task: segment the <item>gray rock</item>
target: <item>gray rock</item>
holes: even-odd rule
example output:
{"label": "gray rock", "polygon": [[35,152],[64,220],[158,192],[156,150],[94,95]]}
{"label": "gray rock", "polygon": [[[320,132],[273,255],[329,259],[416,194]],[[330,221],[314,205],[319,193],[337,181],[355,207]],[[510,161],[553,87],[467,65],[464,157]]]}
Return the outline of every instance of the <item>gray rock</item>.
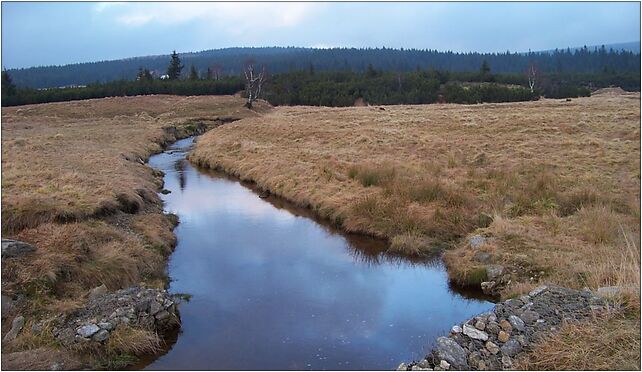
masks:
{"label": "gray rock", "polygon": [[37,335],[41,333],[43,329],[43,324],[41,323],[34,323],[33,325],[32,323],[31,330],[32,334]]}
{"label": "gray rock", "polygon": [[442,336],[437,339],[436,346],[434,352],[436,356],[439,360],[443,360],[447,361],[450,365],[457,369],[467,369],[468,367],[466,352],[462,347],[453,340],[449,338]]}
{"label": "gray rock", "polygon": [[84,338],[88,338],[92,336],[99,331],[100,331],[100,327],[97,326],[99,325],[94,324],[90,324],[81,327],[76,330],[76,334]]}
{"label": "gray rock", "polygon": [[487,341],[488,339],[488,334],[473,327],[467,324],[466,323],[463,327],[463,333],[469,337],[473,339],[475,339],[483,341]]}
{"label": "gray rock", "polygon": [[540,286],[532,290],[529,294],[530,297],[534,297],[537,296],[548,289],[548,287],[544,285],[542,286]]}
{"label": "gray rock", "polygon": [[104,329],[110,331],[114,328],[113,324],[110,322],[101,322],[97,324],[101,329]]}
{"label": "gray rock", "polygon": [[9,332],[7,333],[3,339],[3,342],[8,342],[14,340],[18,335],[24,326],[25,320],[23,316],[18,316],[13,319],[11,328]]}
{"label": "gray rock", "polygon": [[449,363],[445,360],[441,360],[440,363],[440,368],[442,368],[444,370],[449,370],[450,368],[450,363]]}
{"label": "gray rock", "polygon": [[503,369],[507,370],[512,368],[512,361],[510,357],[506,355],[503,355],[501,359],[502,367]]}
{"label": "gray rock", "polygon": [[24,242],[15,240],[7,239],[1,239],[1,257],[4,258],[15,257],[23,255],[34,252],[36,248],[29,244]]}
{"label": "gray rock", "polygon": [[518,354],[522,349],[522,345],[515,339],[512,339],[508,341],[503,345],[502,345],[500,349],[504,355],[506,355],[510,357],[512,357]]}
{"label": "gray rock", "polygon": [[156,301],[154,300],[150,302],[149,309],[149,314],[153,315],[156,314],[162,310],[163,310],[163,306],[159,303]]}
{"label": "gray rock", "polygon": [[454,325],[451,329],[451,332],[456,333],[460,333],[462,332],[462,328],[458,325]]}
{"label": "gray rock", "polygon": [[478,262],[483,263],[489,263],[492,257],[491,254],[490,254],[486,252],[478,251],[473,255],[473,259]]}
{"label": "gray rock", "polygon": [[530,310],[525,310],[521,315],[521,319],[527,324],[531,324],[535,322],[540,318],[540,314],[534,311]]}
{"label": "gray rock", "polygon": [[523,332],[525,328],[525,324],[523,320],[517,316],[515,315],[510,315],[508,319],[509,322],[513,328],[519,330],[517,331]]}
{"label": "gray rock", "polygon": [[493,281],[494,279],[499,278],[502,274],[504,270],[504,267],[500,265],[487,265],[486,268],[487,278],[488,276],[489,281]]}
{"label": "gray rock", "polygon": [[424,369],[429,368],[430,368],[430,364],[428,360],[426,359],[422,359],[418,364],[419,367]]}
{"label": "gray rock", "polygon": [[407,369],[407,367],[405,363],[401,363],[397,368],[396,370],[399,371],[406,371]]}
{"label": "gray rock", "polygon": [[100,286],[92,289],[89,291],[88,298],[90,299],[94,299],[103,295],[107,293],[108,291],[107,287],[104,284]]}
{"label": "gray rock", "polygon": [[163,321],[169,318],[170,317],[170,313],[164,310],[160,311],[161,312],[156,313],[155,318],[159,321]]}
{"label": "gray rock", "polygon": [[105,341],[109,338],[110,334],[109,331],[105,330],[106,329],[101,329],[92,336],[92,339],[97,342],[101,342]]}
{"label": "gray rock", "polygon": [[495,334],[494,335],[498,334],[501,329],[499,325],[496,322],[492,321],[486,325],[486,331],[491,334]]}
{"label": "gray rock", "polygon": [[475,235],[469,238],[469,242],[470,246],[474,249],[476,249],[484,245],[485,244],[487,239],[484,237],[480,235]]}
{"label": "gray rock", "polygon": [[7,317],[14,311],[15,307],[14,302],[11,297],[10,297],[6,295],[2,295],[1,298],[1,317],[3,318]]}

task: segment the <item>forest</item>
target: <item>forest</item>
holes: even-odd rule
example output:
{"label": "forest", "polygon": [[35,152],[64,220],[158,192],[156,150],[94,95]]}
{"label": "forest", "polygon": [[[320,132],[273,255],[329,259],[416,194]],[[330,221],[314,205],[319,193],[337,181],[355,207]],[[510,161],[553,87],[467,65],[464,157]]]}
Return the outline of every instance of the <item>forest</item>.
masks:
{"label": "forest", "polygon": [[[591,90],[611,86],[619,86],[626,90],[640,91],[640,70],[631,70],[621,64],[627,60],[628,52],[584,52],[580,50],[570,54],[577,62],[577,71],[547,71],[533,61],[526,69],[531,72],[498,72],[493,64],[484,59],[476,68],[466,71],[417,67],[410,71],[394,71],[378,67],[373,63],[368,63],[363,71],[341,70],[318,70],[314,62],[303,68],[272,74],[267,64],[255,63],[266,75],[261,97],[275,105],[351,106],[358,102],[373,104],[480,103],[487,102],[506,102],[535,100],[541,97],[552,98],[566,98],[590,95]],[[212,65],[201,71],[192,63],[187,73],[183,73],[185,58],[174,52],[165,63],[165,75],[140,65],[133,79],[121,79],[104,83],[96,82],[87,85],[55,88],[31,88],[15,83],[13,72],[2,71],[2,106],[6,106],[118,96],[157,94],[192,95],[228,95],[243,91],[247,84],[242,74],[224,75],[219,65]],[[595,72],[582,72],[583,61],[598,58],[603,53],[605,64]]]}
{"label": "forest", "polygon": [[[341,48],[323,49],[284,47],[244,48],[230,48],[180,54],[185,66],[193,66],[201,75],[209,68],[221,76],[240,76],[245,63],[250,59],[265,66],[271,75],[297,71],[308,70],[311,66],[317,71],[365,72],[370,64],[377,70],[392,72],[408,72],[433,69],[455,72],[475,72],[485,60],[495,73],[525,74],[530,65],[535,65],[540,72],[548,74],[595,74],[632,72],[640,74],[640,54],[622,50],[614,50],[604,46],[597,48],[562,49],[552,51],[517,53],[507,51],[503,53],[457,53],[449,51],[379,48]],[[47,66],[7,70],[18,87],[45,88],[110,82],[116,80],[133,80],[141,66],[147,68],[157,78],[165,73],[170,55],[159,55],[116,60],[74,64],[62,66]]]}

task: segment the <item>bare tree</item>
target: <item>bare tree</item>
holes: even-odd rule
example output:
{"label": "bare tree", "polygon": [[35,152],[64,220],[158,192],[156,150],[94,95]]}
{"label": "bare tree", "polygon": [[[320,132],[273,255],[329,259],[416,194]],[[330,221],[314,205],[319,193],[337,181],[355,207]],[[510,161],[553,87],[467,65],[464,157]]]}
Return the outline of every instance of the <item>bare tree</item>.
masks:
{"label": "bare tree", "polygon": [[528,81],[531,92],[531,93],[534,92],[534,88],[536,80],[537,74],[537,69],[535,65],[536,64],[530,63],[527,73],[528,77]]}
{"label": "bare tree", "polygon": [[265,66],[256,67],[254,61],[251,60],[246,62],[244,69],[244,73],[246,84],[246,90],[247,98],[246,107],[251,108],[253,102],[259,98],[261,93],[262,88],[267,76]]}
{"label": "bare tree", "polygon": [[213,66],[212,64],[211,70],[213,74],[213,78],[216,80],[219,80],[223,67],[221,64],[214,64]]}

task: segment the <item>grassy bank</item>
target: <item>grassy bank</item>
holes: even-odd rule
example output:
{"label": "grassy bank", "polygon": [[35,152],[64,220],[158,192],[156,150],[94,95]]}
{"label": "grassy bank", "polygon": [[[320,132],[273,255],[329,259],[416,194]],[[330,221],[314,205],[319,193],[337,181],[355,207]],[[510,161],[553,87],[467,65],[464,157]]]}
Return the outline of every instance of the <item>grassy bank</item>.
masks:
{"label": "grassy bank", "polygon": [[[2,345],[3,354],[26,350],[58,348],[49,329],[36,336],[29,332],[31,324],[61,313],[66,314],[83,305],[89,290],[102,285],[114,290],[140,283],[161,288],[166,282],[166,258],[173,248],[175,240],[172,230],[176,220],[162,213],[162,205],[156,193],[162,185],[162,176],[144,164],[150,155],[161,151],[163,145],[206,128],[234,119],[256,116],[257,112],[244,109],[242,99],[230,96],[206,97],[147,96],[141,97],[114,98],[2,108],[2,237],[26,241],[37,247],[36,253],[20,258],[2,260],[2,294],[21,299],[12,313],[25,315],[26,328],[16,340]],[[123,335],[117,354],[136,353],[144,345],[136,340],[150,338],[133,329],[130,335]],[[3,335],[10,329],[11,320],[3,322]]]}
{"label": "grassy bank", "polygon": [[[226,171],[303,206],[307,206],[347,230],[388,238],[392,250],[413,256],[446,247],[445,260],[452,280],[475,287],[487,279],[486,266],[493,264],[503,265],[509,278],[500,293],[505,297],[521,294],[540,283],[554,283],[576,288],[618,285],[625,288],[623,303],[634,313],[639,312],[640,154],[640,94],[604,94],[569,101],[551,100],[510,104],[401,106],[345,108],[280,107],[266,115],[233,123],[204,135],[189,158],[194,163]],[[476,234],[484,237],[482,246],[472,248],[468,239]],[[629,326],[639,330],[639,315],[624,318]]]}

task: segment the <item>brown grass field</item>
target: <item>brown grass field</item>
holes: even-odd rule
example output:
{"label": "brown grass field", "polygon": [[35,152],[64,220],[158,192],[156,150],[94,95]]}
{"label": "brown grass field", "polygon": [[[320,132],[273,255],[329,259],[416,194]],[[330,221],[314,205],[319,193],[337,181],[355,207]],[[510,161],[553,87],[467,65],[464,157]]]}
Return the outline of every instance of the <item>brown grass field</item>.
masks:
{"label": "brown grass field", "polygon": [[[470,105],[435,105],[335,108],[301,107],[280,107],[263,116],[249,118],[218,128],[202,136],[190,158],[194,163],[222,170],[311,209],[345,229],[386,238],[395,253],[418,255],[447,247],[444,257],[451,279],[459,284],[477,286],[486,279],[486,264],[501,264],[510,274],[510,283],[500,291],[503,298],[523,293],[543,282],[579,288],[617,285],[623,287],[624,314],[614,315],[617,319],[597,321],[591,330],[620,337],[627,347],[585,356],[597,366],[623,367],[640,364],[640,249],[640,93],[595,95],[570,101],[548,100],[519,103]],[[556,345],[559,364],[534,358],[523,363],[528,368],[573,369],[577,353],[564,338],[578,339],[586,335],[586,328],[569,327],[548,344]],[[478,234],[486,237],[486,244],[474,251],[466,238]],[[626,363],[617,361],[623,354],[629,354]]]}
{"label": "brown grass field", "polygon": [[[161,151],[162,145],[194,132],[199,128],[259,114],[243,107],[243,99],[230,96],[205,97],[159,96],[114,98],[2,108],[2,237],[26,241],[37,247],[37,251],[27,257],[2,261],[2,295],[23,294],[27,298],[17,310],[28,319],[25,329],[29,329],[31,320],[46,318],[51,314],[70,311],[83,304],[88,290],[103,284],[113,290],[140,283],[152,286],[163,286],[166,281],[166,258],[173,248],[175,240],[172,231],[175,221],[162,213],[162,206],[156,193],[162,185],[162,176],[143,163],[151,154]],[[50,336],[33,337],[26,331],[12,343],[3,343],[3,352],[52,347],[54,343]],[[2,335],[8,331],[12,322],[4,320]],[[259,105],[258,112],[267,107]]]}

